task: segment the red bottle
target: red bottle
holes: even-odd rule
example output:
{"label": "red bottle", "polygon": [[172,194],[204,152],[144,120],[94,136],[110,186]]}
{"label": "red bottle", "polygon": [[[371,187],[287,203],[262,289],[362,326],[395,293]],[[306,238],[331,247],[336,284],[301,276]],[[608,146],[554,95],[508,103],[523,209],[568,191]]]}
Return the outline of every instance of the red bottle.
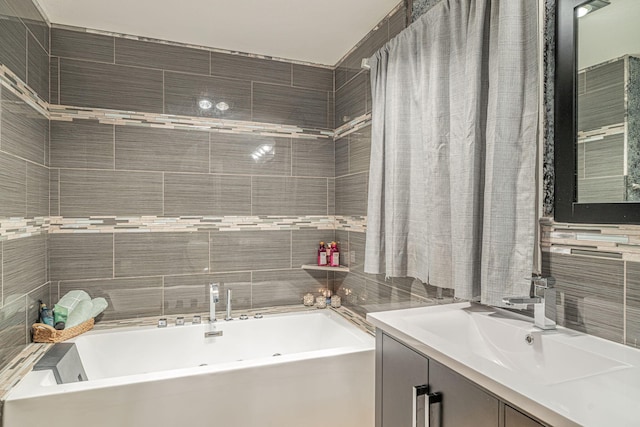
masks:
{"label": "red bottle", "polygon": [[330,266],[334,267],[338,267],[340,265],[340,261],[339,250],[336,242],[331,242],[331,247]]}
{"label": "red bottle", "polygon": [[327,253],[326,248],[324,242],[320,242],[319,248],[318,251],[318,266],[326,266],[328,263]]}

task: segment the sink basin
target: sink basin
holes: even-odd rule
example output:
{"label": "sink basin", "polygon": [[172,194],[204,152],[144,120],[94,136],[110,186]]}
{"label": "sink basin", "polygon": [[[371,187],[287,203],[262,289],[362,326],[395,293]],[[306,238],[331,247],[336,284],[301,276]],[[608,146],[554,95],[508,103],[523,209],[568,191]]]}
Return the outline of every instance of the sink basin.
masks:
{"label": "sink basin", "polygon": [[464,304],[453,304],[417,314],[403,317],[418,334],[422,334],[447,349],[479,358],[508,370],[514,375],[522,376],[531,382],[549,385],[579,379],[630,367],[622,362],[575,346],[570,343],[577,335],[568,330],[558,331],[542,331],[532,326],[532,320],[509,312],[484,306]]}

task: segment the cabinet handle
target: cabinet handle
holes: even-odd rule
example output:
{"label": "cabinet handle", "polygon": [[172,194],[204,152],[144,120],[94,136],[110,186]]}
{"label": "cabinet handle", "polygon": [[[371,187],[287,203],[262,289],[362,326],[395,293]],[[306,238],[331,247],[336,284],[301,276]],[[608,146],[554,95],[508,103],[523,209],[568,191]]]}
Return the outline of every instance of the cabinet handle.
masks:
{"label": "cabinet handle", "polygon": [[[442,394],[437,392],[435,393],[429,393],[429,389],[428,385],[413,386],[413,408],[412,427],[431,427],[430,405],[438,403],[442,404]],[[439,427],[440,423],[440,418],[438,415],[437,424],[433,427]]]}

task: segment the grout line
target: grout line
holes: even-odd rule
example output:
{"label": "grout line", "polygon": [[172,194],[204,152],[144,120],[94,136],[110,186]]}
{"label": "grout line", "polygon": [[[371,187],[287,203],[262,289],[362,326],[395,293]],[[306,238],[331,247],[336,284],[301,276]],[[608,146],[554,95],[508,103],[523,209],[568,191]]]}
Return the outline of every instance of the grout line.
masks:
{"label": "grout line", "polygon": [[113,169],[114,171],[117,170],[116,167],[116,129],[115,125],[112,125],[112,132],[113,152]]}
{"label": "grout line", "polygon": [[162,110],[163,114],[166,114],[165,109],[165,91],[166,93],[165,84],[165,70],[162,70]]}
{"label": "grout line", "polygon": [[162,216],[166,215],[165,214],[165,172],[162,172]]}
{"label": "grout line", "polygon": [[116,278],[115,273],[115,260],[116,256],[115,251],[115,234],[117,233],[112,233],[112,279],[114,279]]}
{"label": "grout line", "polygon": [[165,275],[161,276],[162,285],[161,296],[161,315],[165,315]]}

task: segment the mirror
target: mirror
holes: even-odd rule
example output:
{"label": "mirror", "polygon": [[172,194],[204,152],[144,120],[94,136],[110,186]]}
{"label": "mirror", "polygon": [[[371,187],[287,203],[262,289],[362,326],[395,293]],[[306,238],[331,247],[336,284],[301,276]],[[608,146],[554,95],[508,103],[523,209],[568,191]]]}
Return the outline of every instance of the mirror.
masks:
{"label": "mirror", "polygon": [[640,223],[640,188],[640,26],[635,22],[640,14],[640,0],[558,0],[557,7],[555,113],[555,166],[556,176],[555,199],[555,220],[562,222],[614,223]]}

